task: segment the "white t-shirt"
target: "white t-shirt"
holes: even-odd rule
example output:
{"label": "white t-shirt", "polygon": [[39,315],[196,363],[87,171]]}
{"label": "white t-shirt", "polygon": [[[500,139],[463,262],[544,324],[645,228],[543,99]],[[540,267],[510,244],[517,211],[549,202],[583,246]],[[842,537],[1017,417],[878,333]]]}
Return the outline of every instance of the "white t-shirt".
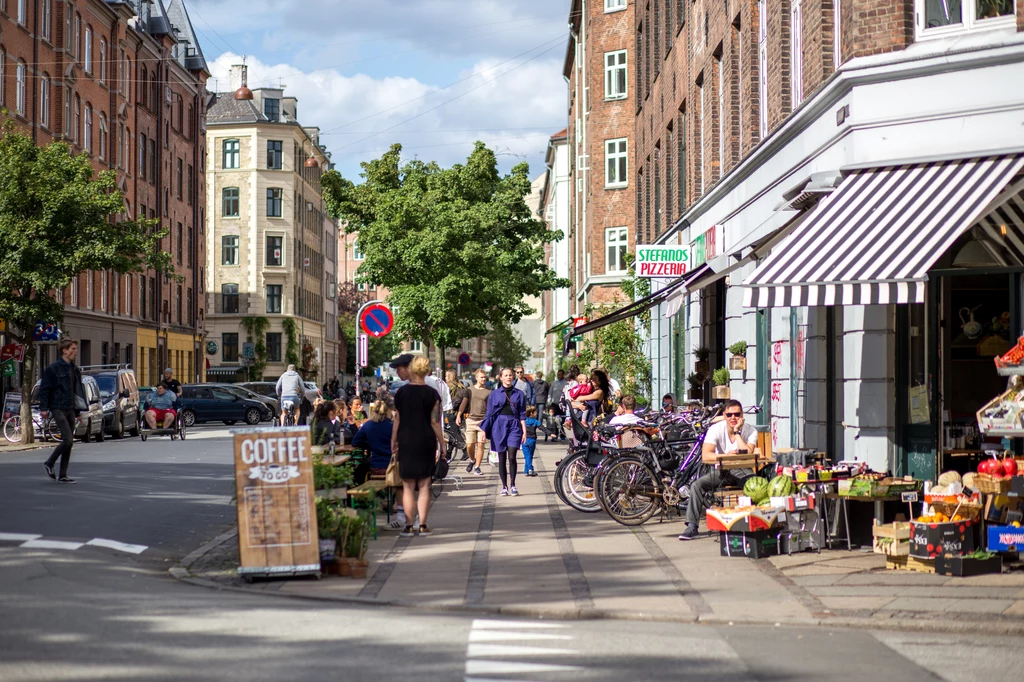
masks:
{"label": "white t-shirt", "polygon": [[620,425],[629,425],[639,423],[642,419],[633,413],[623,413],[612,418],[608,423],[613,426]]}
{"label": "white t-shirt", "polygon": [[609,387],[613,396],[618,393],[621,389],[620,384],[614,378],[609,377]]}
{"label": "white t-shirt", "polygon": [[431,375],[427,375],[424,379],[425,383],[431,386],[438,394],[441,399],[442,405],[442,409],[446,412],[452,410],[452,401],[450,391],[446,385],[435,377]]}
{"label": "white t-shirt", "polygon": [[[738,451],[738,445],[731,440],[728,436],[728,427],[726,422],[722,421],[714,424],[709,428],[706,434],[705,443],[714,443],[716,453],[724,454],[730,452]],[[740,430],[741,437],[748,444],[748,450],[752,451],[757,445],[757,429],[748,423],[744,423]]]}

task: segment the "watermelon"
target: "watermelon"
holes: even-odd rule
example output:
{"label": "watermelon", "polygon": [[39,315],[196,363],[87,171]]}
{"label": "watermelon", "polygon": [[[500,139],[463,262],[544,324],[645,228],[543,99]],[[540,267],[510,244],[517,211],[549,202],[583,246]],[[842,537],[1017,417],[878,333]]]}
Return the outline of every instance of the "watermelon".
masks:
{"label": "watermelon", "polygon": [[785,497],[794,494],[794,487],[792,478],[785,475],[780,475],[773,478],[768,485],[768,493],[769,497]]}
{"label": "watermelon", "polygon": [[768,491],[769,482],[764,478],[755,476],[746,480],[743,487],[744,495],[749,496],[755,505],[767,500],[769,496]]}

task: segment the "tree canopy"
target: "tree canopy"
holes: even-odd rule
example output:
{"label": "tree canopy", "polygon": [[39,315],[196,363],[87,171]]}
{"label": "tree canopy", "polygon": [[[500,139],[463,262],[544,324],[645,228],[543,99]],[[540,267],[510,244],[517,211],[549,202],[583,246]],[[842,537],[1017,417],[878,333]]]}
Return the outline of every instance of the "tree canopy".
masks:
{"label": "tree canopy", "polygon": [[[140,272],[147,268],[170,272],[172,255],[159,249],[159,239],[168,233],[157,230],[157,221],[129,220],[124,216],[124,202],[113,171],[94,172],[88,154],[73,155],[65,143],[55,142],[39,148],[8,121],[0,131],[0,318],[8,321],[8,334],[27,346],[22,386],[24,396],[31,390],[31,366],[34,359],[33,330],[37,322],[62,322],[63,302],[53,293],[64,289],[80,272],[110,270],[120,273]],[[32,429],[23,429],[26,439],[31,443]],[[29,401],[23,401],[22,412],[25,419]]]}
{"label": "tree canopy", "polygon": [[502,324],[513,324],[532,311],[523,298],[569,285],[545,265],[545,244],[563,237],[533,216],[524,198],[531,192],[528,164],[520,162],[505,177],[498,173],[496,156],[479,141],[465,163],[442,169],[437,163],[412,160],[402,163],[400,145],[394,145],[381,158],[362,164],[364,182],[357,185],[331,170],[323,175],[322,185],[329,214],[347,224],[346,231],[357,232],[365,258],[358,272],[364,280],[389,289],[389,301],[396,313],[396,332],[443,348],[455,346],[463,339],[481,336]]}

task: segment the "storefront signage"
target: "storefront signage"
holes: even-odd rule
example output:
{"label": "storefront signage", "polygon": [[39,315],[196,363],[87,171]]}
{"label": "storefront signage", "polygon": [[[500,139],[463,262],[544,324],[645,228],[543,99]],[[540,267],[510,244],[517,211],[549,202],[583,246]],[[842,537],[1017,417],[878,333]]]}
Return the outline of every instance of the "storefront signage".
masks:
{"label": "storefront signage", "polygon": [[216,341],[207,341],[206,347],[206,351],[208,355],[213,355],[217,354],[218,350],[218,345]]}
{"label": "storefront signage", "polygon": [[25,346],[20,344],[11,343],[3,346],[0,349],[0,362],[11,360],[22,362],[24,359]]}
{"label": "storefront signage", "polygon": [[0,415],[0,423],[2,423],[12,416],[20,415],[21,396],[20,392],[7,392],[4,397],[2,417]]}
{"label": "storefront signage", "polygon": [[696,237],[690,246],[692,253],[692,262],[691,269],[696,268],[713,259],[724,252],[724,226],[720,225],[714,225]]}
{"label": "storefront signage", "polygon": [[635,263],[636,276],[644,278],[674,278],[684,275],[691,269],[691,247],[675,245],[655,245],[645,246],[637,246],[637,257]]}
{"label": "storefront signage", "polygon": [[283,428],[257,428],[234,431],[234,442],[240,562],[239,574],[260,575],[315,573],[320,569],[312,469],[310,432],[308,427],[287,427]]}
{"label": "storefront signage", "polygon": [[0,376],[5,377],[14,377],[17,373],[16,365],[13,359],[11,359],[0,362]]}

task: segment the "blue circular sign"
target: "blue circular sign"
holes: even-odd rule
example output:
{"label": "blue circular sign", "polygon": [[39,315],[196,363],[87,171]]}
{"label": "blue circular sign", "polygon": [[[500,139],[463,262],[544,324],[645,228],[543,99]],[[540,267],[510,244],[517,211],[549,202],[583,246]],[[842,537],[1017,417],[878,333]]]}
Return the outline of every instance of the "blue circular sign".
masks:
{"label": "blue circular sign", "polygon": [[471,358],[469,354],[465,352],[459,354],[457,360],[459,365],[467,365],[471,363]]}
{"label": "blue circular sign", "polygon": [[386,335],[391,332],[394,324],[394,319],[391,310],[386,306],[382,304],[374,304],[366,308],[363,312],[360,319],[360,325],[364,332],[376,338]]}

